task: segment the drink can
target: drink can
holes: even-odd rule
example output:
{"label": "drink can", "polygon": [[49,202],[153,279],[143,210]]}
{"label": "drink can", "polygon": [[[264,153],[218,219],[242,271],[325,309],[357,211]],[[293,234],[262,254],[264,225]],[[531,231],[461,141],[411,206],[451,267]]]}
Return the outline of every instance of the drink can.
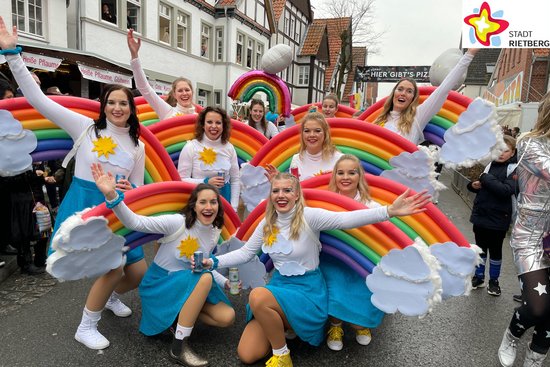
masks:
{"label": "drink can", "polygon": [[127,179],[126,178],[126,176],[122,174],[116,174],[115,178],[115,182],[117,183],[121,180]]}
{"label": "drink can", "polygon": [[222,177],[224,180],[225,182],[225,172],[223,171],[218,171],[217,174],[218,177]]}
{"label": "drink can", "polygon": [[201,251],[195,251],[193,254],[195,265],[193,272],[202,272],[203,268],[202,262],[203,260],[203,252]]}
{"label": "drink can", "polygon": [[229,289],[230,294],[234,295],[238,295],[240,293],[239,288],[239,279],[238,268],[234,267],[230,268],[229,269],[229,279],[230,291]]}

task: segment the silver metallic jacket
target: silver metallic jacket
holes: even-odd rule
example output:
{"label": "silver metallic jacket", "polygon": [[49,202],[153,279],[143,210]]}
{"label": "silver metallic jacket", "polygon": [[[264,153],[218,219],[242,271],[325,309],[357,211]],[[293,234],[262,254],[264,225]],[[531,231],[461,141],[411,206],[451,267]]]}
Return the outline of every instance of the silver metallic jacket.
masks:
{"label": "silver metallic jacket", "polygon": [[520,192],[518,198],[518,214],[513,229],[510,244],[513,250],[515,263],[519,274],[538,270],[550,267],[550,258],[544,254],[542,247],[542,237],[544,233],[549,231],[550,227],[550,139],[545,137],[527,138],[521,140],[518,144],[518,156],[520,160],[517,170],[519,188]]}

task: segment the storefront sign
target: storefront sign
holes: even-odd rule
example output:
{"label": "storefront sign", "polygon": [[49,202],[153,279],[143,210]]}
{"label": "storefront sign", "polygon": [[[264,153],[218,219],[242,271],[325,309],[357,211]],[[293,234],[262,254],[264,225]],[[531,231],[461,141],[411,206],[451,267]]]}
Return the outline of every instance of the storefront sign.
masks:
{"label": "storefront sign", "polygon": [[400,80],[403,78],[411,78],[418,82],[422,83],[429,82],[429,66],[357,66],[355,74],[354,82],[395,82]]}
{"label": "storefront sign", "polygon": [[149,80],[149,83],[156,93],[159,94],[163,95],[168,94],[171,90],[171,84],[165,83],[158,81],[153,80]]}
{"label": "storefront sign", "polygon": [[108,84],[120,84],[129,88],[132,88],[132,77],[117,73],[109,71],[99,69],[80,64],[77,65],[83,77],[86,79]]}
{"label": "storefront sign", "polygon": [[53,72],[61,65],[62,59],[55,58],[26,52],[22,52],[21,55],[22,58],[27,67],[41,69]]}

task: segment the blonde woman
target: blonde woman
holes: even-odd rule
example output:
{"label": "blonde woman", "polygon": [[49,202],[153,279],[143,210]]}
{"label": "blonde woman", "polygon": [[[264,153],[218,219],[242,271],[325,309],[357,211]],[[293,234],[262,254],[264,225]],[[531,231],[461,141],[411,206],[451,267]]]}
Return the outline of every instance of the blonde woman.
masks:
{"label": "blonde woman", "polygon": [[321,249],[319,235],[322,230],[352,228],[386,220],[393,216],[408,215],[424,211],[423,206],[429,202],[429,197],[422,193],[408,197],[408,191],[397,198],[390,206],[347,212],[334,212],[322,209],[306,207],[299,182],[296,177],[288,173],[278,173],[272,180],[265,218],[261,221],[251,237],[244,246],[237,250],[218,257],[204,260],[203,264],[206,268],[229,267],[247,262],[255,256],[260,249],[271,256],[275,269],[269,285],[256,288],[250,293],[247,314],[248,323],[241,337],[238,347],[238,355],[242,362],[250,365],[263,358],[272,351],[273,355],[266,366],[293,366],[285,337],[285,330],[292,329],[303,340],[315,346],[320,345],[324,338],[324,328],[328,315],[328,301],[326,284],[319,267],[319,256]]}

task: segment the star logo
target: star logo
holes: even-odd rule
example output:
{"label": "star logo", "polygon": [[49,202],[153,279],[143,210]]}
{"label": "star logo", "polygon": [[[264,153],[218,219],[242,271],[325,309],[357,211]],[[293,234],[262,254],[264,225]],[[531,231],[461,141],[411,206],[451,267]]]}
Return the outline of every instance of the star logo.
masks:
{"label": "star logo", "polygon": [[115,150],[114,150],[117,146],[117,144],[113,141],[111,137],[101,137],[92,142],[94,146],[94,147],[91,152],[97,152],[98,156],[98,158],[102,156],[103,154],[107,159],[109,158],[109,154],[115,154]]}
{"label": "star logo", "polygon": [[539,281],[537,287],[532,288],[537,291],[539,294],[539,296],[542,296],[542,294],[548,294],[546,290],[546,286],[541,284]]}
{"label": "star logo", "polygon": [[489,4],[487,2],[483,2],[478,13],[474,13],[464,18],[464,22],[473,28],[474,30],[476,40],[484,46],[491,46],[491,37],[499,34],[508,28],[509,22],[505,20],[493,18]]}

